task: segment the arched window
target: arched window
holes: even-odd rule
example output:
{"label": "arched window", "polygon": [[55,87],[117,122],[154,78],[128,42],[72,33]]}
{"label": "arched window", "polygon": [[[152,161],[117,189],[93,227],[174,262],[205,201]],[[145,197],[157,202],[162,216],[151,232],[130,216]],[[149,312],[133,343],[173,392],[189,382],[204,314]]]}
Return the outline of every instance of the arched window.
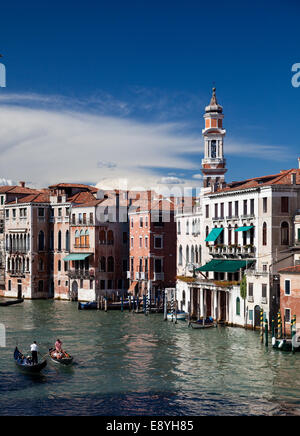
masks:
{"label": "arched window", "polygon": [[187,220],[186,223],[186,234],[189,234],[189,220]]}
{"label": "arched window", "polygon": [[29,264],[30,266],[29,262],[29,258],[27,258],[26,261],[26,271],[29,272]]}
{"label": "arched window", "polygon": [[106,243],[106,232],[103,230],[101,230],[99,234],[99,241],[101,245],[107,244]]}
{"label": "arched window", "polygon": [[9,235],[6,235],[6,250],[8,251],[10,248],[9,239]]}
{"label": "arched window", "polygon": [[107,264],[107,268],[108,272],[114,272],[114,259],[111,255],[109,258],[108,256]]}
{"label": "arched window", "polygon": [[191,263],[194,263],[195,261],[194,256],[195,258],[194,253],[194,246],[192,246],[191,249]]}
{"label": "arched window", "polygon": [[177,232],[180,236],[181,232],[181,223],[179,220],[177,223]]}
{"label": "arched window", "polygon": [[183,255],[182,251],[182,247],[180,244],[179,251],[179,263],[178,261],[179,265],[182,265]]}
{"label": "arched window", "polygon": [[28,233],[27,238],[27,251],[30,251],[30,236]]}
{"label": "arched window", "polygon": [[10,262],[10,258],[8,258],[7,261],[7,271],[10,271],[10,267],[11,263]]}
{"label": "arched window", "polygon": [[186,295],[184,290],[182,293],[182,304],[185,305],[186,299]]}
{"label": "arched window", "polygon": [[44,240],[44,232],[42,231],[40,231],[38,237],[38,249],[39,251],[43,251],[45,247]]}
{"label": "arched window", "polygon": [[238,226],[237,223],[235,226],[234,237],[234,241],[235,245],[238,245],[238,233],[240,233],[235,230],[239,227]]}
{"label": "arched window", "polygon": [[240,315],[240,299],[238,296],[236,299],[236,315]]}
{"label": "arched window", "polygon": [[262,234],[262,245],[265,246],[267,245],[267,226],[266,222],[263,223]]}
{"label": "arched window", "polygon": [[80,237],[79,232],[80,231],[76,230],[75,235],[75,247],[79,247],[80,245]]}
{"label": "arched window", "polygon": [[85,234],[84,230],[81,230],[80,233],[80,246],[84,246],[85,240]]}
{"label": "arched window", "polygon": [[228,245],[232,245],[232,228],[230,224],[228,227]]}
{"label": "arched window", "polygon": [[58,260],[58,271],[61,271],[61,260]]}
{"label": "arched window", "polygon": [[39,259],[39,271],[43,271],[44,267],[43,266],[43,260],[41,259]]}
{"label": "arched window", "polygon": [[89,247],[89,232],[87,229],[85,232],[85,246],[88,247]]}
{"label": "arched window", "polygon": [[189,246],[186,246],[186,264],[190,263],[189,262]]}
{"label": "arched window", "polygon": [[111,231],[110,229],[107,233],[107,244],[109,245],[113,245],[114,241],[114,237],[112,229]]}
{"label": "arched window", "polygon": [[103,255],[100,259],[99,268],[100,272],[106,272],[106,259]]}
{"label": "arched window", "polygon": [[58,234],[58,250],[61,251],[62,245],[61,231],[59,231]]}
{"label": "arched window", "polygon": [[281,245],[289,245],[289,224],[287,222],[283,222],[281,225]]}
{"label": "arched window", "polygon": [[69,251],[70,249],[70,241],[69,234],[69,230],[66,230],[65,237],[65,247],[66,251]]}
{"label": "arched window", "polygon": [[199,259],[198,248],[199,247],[195,246],[195,263],[198,264],[199,263]]}

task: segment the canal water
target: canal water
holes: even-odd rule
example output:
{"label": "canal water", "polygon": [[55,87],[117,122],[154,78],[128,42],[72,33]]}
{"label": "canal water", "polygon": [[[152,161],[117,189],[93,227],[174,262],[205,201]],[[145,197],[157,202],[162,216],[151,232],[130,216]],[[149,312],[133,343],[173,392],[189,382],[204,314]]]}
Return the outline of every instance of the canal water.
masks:
{"label": "canal water", "polygon": [[[180,321],[176,324],[164,321],[162,315],[154,314],[147,317],[127,312],[78,311],[76,303],[53,301],[26,301],[18,306],[0,307],[0,322],[5,324],[7,335],[7,348],[0,348],[0,415],[200,415],[271,415],[300,414],[300,382],[299,378],[300,354],[282,353],[260,345],[258,333],[237,328],[220,327],[203,331],[188,328],[187,323]],[[31,342],[35,340],[39,343],[41,352],[45,353],[58,337],[63,341],[63,347],[74,356],[75,364],[70,368],[62,368],[49,361],[42,375],[30,376],[20,373],[13,362],[13,351],[16,343],[23,352],[28,350]]]}

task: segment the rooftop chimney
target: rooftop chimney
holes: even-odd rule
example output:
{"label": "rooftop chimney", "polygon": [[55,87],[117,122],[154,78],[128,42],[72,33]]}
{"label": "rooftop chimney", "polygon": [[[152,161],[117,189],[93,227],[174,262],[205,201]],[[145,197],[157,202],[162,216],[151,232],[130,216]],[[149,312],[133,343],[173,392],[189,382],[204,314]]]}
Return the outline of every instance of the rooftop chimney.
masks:
{"label": "rooftop chimney", "polygon": [[19,184],[19,186],[24,188],[25,186],[25,181],[20,181]]}
{"label": "rooftop chimney", "polygon": [[291,184],[294,185],[296,184],[296,173],[291,173]]}

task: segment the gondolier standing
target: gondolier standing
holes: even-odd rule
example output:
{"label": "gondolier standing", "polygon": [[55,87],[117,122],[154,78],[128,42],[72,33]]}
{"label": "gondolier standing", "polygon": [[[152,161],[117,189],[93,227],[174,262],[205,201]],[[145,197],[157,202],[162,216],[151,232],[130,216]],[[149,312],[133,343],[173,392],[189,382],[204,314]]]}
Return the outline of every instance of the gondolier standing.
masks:
{"label": "gondolier standing", "polygon": [[31,345],[30,348],[31,348],[32,358],[32,362],[33,364],[37,364],[38,362],[38,346],[35,340]]}

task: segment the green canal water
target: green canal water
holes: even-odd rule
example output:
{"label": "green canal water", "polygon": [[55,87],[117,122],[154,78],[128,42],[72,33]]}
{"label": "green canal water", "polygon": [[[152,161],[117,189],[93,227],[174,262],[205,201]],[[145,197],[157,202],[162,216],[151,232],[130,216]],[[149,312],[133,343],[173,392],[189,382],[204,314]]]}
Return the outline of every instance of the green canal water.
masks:
{"label": "green canal water", "polygon": [[[5,324],[7,335],[7,348],[0,348],[0,415],[194,415],[257,415],[300,414],[300,381],[298,376],[300,365],[300,353],[294,355],[264,348],[260,343],[258,333],[237,328],[220,327],[203,331],[190,329],[185,322],[172,323],[164,321],[162,315],[154,314],[147,317],[126,312],[78,311],[76,303],[53,301],[26,301],[22,304],[8,307],[0,307],[0,322]],[[46,352],[58,337],[62,340],[64,348],[74,356],[75,364],[70,368],[62,368],[49,361],[42,375],[28,376],[18,371],[13,361],[13,351],[16,344],[24,351],[28,350],[31,341],[35,340],[39,343],[41,352]]]}

